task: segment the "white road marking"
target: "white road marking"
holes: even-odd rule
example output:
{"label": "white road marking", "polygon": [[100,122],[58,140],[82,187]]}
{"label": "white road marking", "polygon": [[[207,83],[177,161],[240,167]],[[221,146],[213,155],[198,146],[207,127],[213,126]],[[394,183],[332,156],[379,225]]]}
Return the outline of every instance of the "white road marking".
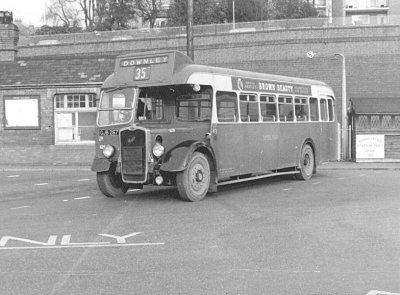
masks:
{"label": "white road marking", "polygon": [[10,178],[13,178],[20,177],[20,175],[10,175],[6,177]]}
{"label": "white road marking", "polygon": [[346,178],[343,177],[341,177],[336,179],[340,180],[344,180]]}
{"label": "white road marking", "polygon": [[372,290],[368,292],[367,295],[400,295],[399,293],[393,293],[382,291]]}
{"label": "white road marking", "polygon": [[67,202],[69,201],[65,199],[64,201],[63,199],[63,202]]}
{"label": "white road marking", "polygon": [[313,182],[315,183],[311,183],[314,185],[320,184],[322,182]]}
{"label": "white road marking", "polygon": [[0,250],[25,250],[34,249],[32,250],[41,249],[54,249],[75,248],[90,248],[111,247],[117,247],[138,246],[147,246],[166,245],[164,244],[166,243],[163,242],[159,243],[141,243],[119,244],[98,244],[76,245],[66,245],[46,246],[42,246],[20,247],[0,247]]}
{"label": "white road marking", "polygon": [[283,189],[283,191],[288,191],[293,189],[291,188],[287,188]]}
{"label": "white road marking", "polygon": [[48,183],[40,183],[36,184],[33,185],[37,186],[41,186],[48,185]]}
{"label": "white road marking", "polygon": [[88,199],[92,197],[90,196],[84,196],[86,197],[80,197],[74,198],[75,200]]}
{"label": "white road marking", "polygon": [[19,209],[28,208],[32,206],[19,206],[21,207],[17,207],[11,208],[11,210],[15,210]]}
{"label": "white road marking", "polygon": [[366,175],[367,174],[360,174],[359,177],[362,177]]}
{"label": "white road marking", "polygon": [[89,181],[89,179],[78,179],[80,180],[76,180],[79,182]]}

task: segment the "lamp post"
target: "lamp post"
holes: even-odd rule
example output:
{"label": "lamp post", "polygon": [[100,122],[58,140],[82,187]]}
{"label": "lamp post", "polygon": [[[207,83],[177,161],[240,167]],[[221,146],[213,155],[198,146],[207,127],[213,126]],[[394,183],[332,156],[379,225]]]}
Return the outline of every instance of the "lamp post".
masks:
{"label": "lamp post", "polygon": [[341,57],[342,59],[342,111],[341,122],[342,126],[341,137],[341,146],[342,160],[347,160],[348,158],[348,132],[347,111],[347,93],[346,88],[347,84],[346,79],[346,58],[344,54],[337,53],[336,52],[335,57]]}
{"label": "lamp post", "polygon": [[232,0],[232,10],[233,24],[233,29],[235,29],[235,0]]}
{"label": "lamp post", "polygon": [[193,0],[187,0],[187,24],[186,28],[187,42],[187,54],[194,62],[194,58],[193,31]]}

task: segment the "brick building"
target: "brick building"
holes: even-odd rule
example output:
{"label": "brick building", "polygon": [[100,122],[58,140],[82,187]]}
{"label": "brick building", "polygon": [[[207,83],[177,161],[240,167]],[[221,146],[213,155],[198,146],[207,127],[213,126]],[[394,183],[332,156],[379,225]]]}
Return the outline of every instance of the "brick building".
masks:
{"label": "brick building", "polygon": [[[0,24],[0,137],[1,144],[0,163],[10,164],[17,163],[72,163],[89,165],[93,157],[93,143],[92,138],[97,100],[102,82],[113,70],[115,56],[122,53],[155,50],[175,50],[186,51],[186,38],[170,29],[144,33],[139,31],[108,32],[50,36],[37,36],[18,38],[18,29],[12,24]],[[231,34],[229,30],[219,31],[220,27],[214,27],[213,31],[195,33],[195,59],[196,63],[322,80],[332,86],[337,96],[338,119],[341,117],[341,85],[342,61],[334,56],[339,53],[346,57],[347,71],[347,97],[371,97],[379,103],[380,98],[400,99],[400,84],[397,79],[400,75],[400,26],[395,24],[360,26],[349,25],[310,27],[289,27],[285,21],[285,27],[273,27],[262,24],[251,24],[257,30]],[[394,126],[390,131],[390,142],[400,141],[400,129]],[[398,123],[397,114],[400,110],[394,110],[391,119]],[[312,51],[314,56],[311,60],[306,53]],[[397,157],[397,153],[391,153],[392,157]]]}

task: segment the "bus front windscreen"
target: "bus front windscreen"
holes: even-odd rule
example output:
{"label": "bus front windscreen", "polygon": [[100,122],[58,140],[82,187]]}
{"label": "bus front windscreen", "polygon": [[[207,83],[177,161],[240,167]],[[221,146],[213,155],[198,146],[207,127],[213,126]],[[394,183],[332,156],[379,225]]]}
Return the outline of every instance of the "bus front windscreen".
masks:
{"label": "bus front windscreen", "polygon": [[107,91],[102,92],[99,108],[98,115],[98,125],[103,126],[119,124],[127,123],[132,120],[134,103],[134,99],[138,92],[137,88],[125,88],[123,89],[119,89]]}

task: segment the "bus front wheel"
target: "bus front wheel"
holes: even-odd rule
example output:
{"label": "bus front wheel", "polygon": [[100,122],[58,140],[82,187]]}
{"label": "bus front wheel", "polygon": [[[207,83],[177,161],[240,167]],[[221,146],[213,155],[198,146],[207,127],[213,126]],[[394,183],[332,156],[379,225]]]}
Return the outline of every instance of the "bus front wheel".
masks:
{"label": "bus front wheel", "polygon": [[210,166],[208,161],[205,155],[196,151],[192,156],[185,170],[177,174],[176,177],[177,188],[180,196],[182,200],[189,201],[193,202],[202,200],[206,195],[210,185]]}
{"label": "bus front wheel", "polygon": [[106,196],[109,197],[116,197],[121,196],[126,193],[129,187],[127,184],[122,181],[122,178],[120,174],[116,174],[115,171],[115,166],[117,165],[112,165],[108,171],[101,172],[97,172],[97,183],[101,192]]}
{"label": "bus front wheel", "polygon": [[314,152],[312,148],[309,144],[305,144],[307,145],[304,145],[301,152],[300,165],[300,169],[299,173],[295,175],[296,179],[303,180],[307,180],[311,179],[314,170],[315,160]]}

